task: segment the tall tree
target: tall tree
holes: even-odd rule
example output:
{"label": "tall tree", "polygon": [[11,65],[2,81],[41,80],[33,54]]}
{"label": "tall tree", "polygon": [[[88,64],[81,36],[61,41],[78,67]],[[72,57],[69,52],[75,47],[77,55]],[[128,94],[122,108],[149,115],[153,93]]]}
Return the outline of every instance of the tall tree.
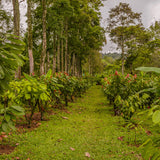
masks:
{"label": "tall tree", "polygon": [[127,48],[127,54],[125,64],[125,68],[126,68],[130,69],[130,73],[133,73],[134,68],[137,67],[138,67],[139,64],[144,65],[145,65],[146,61],[147,63],[150,57],[150,54],[151,50],[149,48],[149,43],[151,39],[151,35],[144,27],[136,26],[131,26],[127,28],[126,33],[127,31],[128,40],[125,44]]}
{"label": "tall tree", "polygon": [[[20,35],[20,17],[19,4],[18,0],[12,0],[13,7],[14,19],[14,33],[17,37],[17,39]],[[15,76],[16,80],[17,79],[21,77],[21,67],[18,67],[18,71],[16,71]]]}
{"label": "tall tree", "polygon": [[46,17],[47,11],[46,4],[46,0],[42,0],[43,15],[42,20],[43,25],[43,29],[42,36],[43,34],[42,49],[41,57],[40,66],[40,74],[43,75],[45,70],[44,71],[45,65],[46,51],[47,46],[46,31]]}
{"label": "tall tree", "polygon": [[33,51],[32,36],[32,27],[31,12],[31,8],[32,4],[31,0],[27,0],[28,7],[27,11],[28,23],[28,47],[29,61],[30,70],[30,74],[31,76],[34,72],[34,64]]}
{"label": "tall tree", "polygon": [[108,31],[112,41],[117,44],[120,49],[121,49],[121,53],[122,69],[122,74],[124,74],[124,70],[125,54],[125,44],[128,39],[127,32],[127,27],[129,27],[131,25],[141,25],[141,13],[137,13],[133,12],[129,4],[125,3],[119,3],[119,5],[113,8],[109,11],[108,25],[107,30]]}

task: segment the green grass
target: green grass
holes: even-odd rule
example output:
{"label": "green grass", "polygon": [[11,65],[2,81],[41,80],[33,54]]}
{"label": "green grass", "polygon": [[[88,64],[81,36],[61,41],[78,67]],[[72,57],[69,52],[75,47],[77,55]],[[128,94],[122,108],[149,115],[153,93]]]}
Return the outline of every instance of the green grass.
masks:
{"label": "green grass", "polygon": [[[11,160],[16,158],[14,157],[18,157],[22,160],[27,160],[28,157],[31,160],[85,160],[89,159],[100,160],[136,160],[141,159],[139,155],[139,151],[137,147],[133,145],[134,137],[134,130],[128,131],[125,127],[121,127],[124,123],[122,118],[118,117],[114,117],[112,111],[111,112],[112,107],[107,104],[107,101],[103,94],[99,86],[94,86],[81,98],[77,99],[75,103],[70,103],[68,109],[71,113],[67,113],[63,111],[56,110],[56,114],[50,117],[50,121],[42,122],[42,125],[33,131],[20,134],[15,133],[10,136],[7,142],[14,145],[17,143],[19,143],[14,152],[9,155],[1,155],[0,159],[6,159]],[[139,144],[143,141],[145,134],[137,133],[142,136],[138,136],[137,141]],[[85,152],[89,153],[91,157],[89,158],[85,156]],[[123,141],[119,140],[118,137],[123,137]],[[69,119],[64,119],[63,117],[67,117]],[[75,149],[76,150],[72,150],[71,147]]]}

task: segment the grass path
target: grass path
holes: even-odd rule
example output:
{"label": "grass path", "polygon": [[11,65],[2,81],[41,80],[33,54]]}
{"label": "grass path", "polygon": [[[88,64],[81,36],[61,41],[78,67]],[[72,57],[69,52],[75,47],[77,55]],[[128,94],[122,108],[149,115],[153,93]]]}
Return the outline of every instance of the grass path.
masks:
{"label": "grass path", "polygon": [[[14,157],[19,157],[20,160],[73,160],[85,160],[89,159],[94,160],[113,160],[111,159],[120,160],[138,160],[137,148],[132,146],[128,146],[126,142],[118,139],[118,137],[126,136],[128,134],[126,129],[120,126],[119,123],[122,120],[118,117],[113,117],[109,107],[105,98],[99,86],[94,86],[81,98],[77,99],[75,103],[70,103],[70,107],[68,107],[69,113],[57,111],[56,115],[51,116],[50,121],[42,122],[42,125],[34,131],[18,135],[16,133],[12,135],[10,139],[9,138],[11,144],[19,143],[14,152],[9,155],[4,155],[0,156],[0,159],[17,159]],[[86,151],[90,154],[90,158],[85,156]]]}

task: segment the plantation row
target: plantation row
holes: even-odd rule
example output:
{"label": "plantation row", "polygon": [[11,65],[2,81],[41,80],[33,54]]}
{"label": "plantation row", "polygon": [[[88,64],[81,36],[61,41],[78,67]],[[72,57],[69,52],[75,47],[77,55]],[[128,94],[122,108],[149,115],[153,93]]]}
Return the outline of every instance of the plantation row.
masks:
{"label": "plantation row", "polygon": [[3,115],[3,119],[1,125],[1,130],[7,132],[11,129],[15,129],[14,124],[14,122],[17,116],[20,116],[25,115],[26,120],[28,124],[28,126],[30,126],[32,121],[32,117],[35,111],[38,109],[41,114],[41,120],[43,120],[43,113],[50,107],[64,104],[64,102],[66,106],[68,105],[68,101],[73,101],[76,95],[76,97],[81,96],[81,94],[85,92],[89,85],[87,79],[82,80],[75,77],[71,77],[66,73],[56,73],[55,76],[52,76],[52,72],[50,69],[47,74],[40,77],[26,75],[25,73],[23,78],[22,79],[18,81],[14,81],[10,82],[9,86],[9,90],[4,93],[0,98],[1,103],[4,105],[4,109],[1,110],[1,115]]}
{"label": "plantation row", "polygon": [[[156,124],[159,128],[160,122],[160,81],[159,76],[160,70],[156,68],[140,67],[139,70],[146,71],[153,71],[157,73],[153,73],[147,74],[143,72],[137,75],[136,74],[134,75],[128,74],[124,76],[116,71],[114,74],[111,74],[104,78],[102,87],[105,94],[111,105],[112,104],[113,104],[113,108],[115,115],[117,115],[122,116],[128,125],[137,130],[140,125],[142,129],[141,122],[142,121],[135,122],[135,120],[133,116],[141,114],[141,115],[145,115],[149,120],[150,116],[152,119],[152,123],[151,121],[152,126]],[[142,145],[145,146],[144,151],[144,155],[143,155],[145,159],[156,159],[160,158],[159,146],[160,138],[156,139],[153,135],[153,139],[149,139]]]}

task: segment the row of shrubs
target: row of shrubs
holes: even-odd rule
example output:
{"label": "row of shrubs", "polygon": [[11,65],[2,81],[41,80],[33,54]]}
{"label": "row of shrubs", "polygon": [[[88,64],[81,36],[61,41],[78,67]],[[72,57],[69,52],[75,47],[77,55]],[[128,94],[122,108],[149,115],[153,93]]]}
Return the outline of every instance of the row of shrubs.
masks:
{"label": "row of shrubs", "polygon": [[50,108],[54,106],[61,106],[61,104],[63,104],[67,106],[69,101],[73,101],[75,97],[78,97],[86,91],[89,85],[89,82],[85,79],[77,79],[79,78],[69,76],[67,73],[56,73],[53,77],[50,69],[47,74],[40,77],[32,76],[30,76],[26,74],[24,74],[24,76],[21,80],[15,81],[10,82],[9,86],[9,90],[4,93],[0,98],[1,105],[5,106],[3,107],[1,111],[1,115],[3,115],[3,119],[1,125],[1,130],[7,132],[11,129],[15,129],[14,124],[14,122],[17,116],[25,115],[27,123],[30,127],[32,121],[32,117],[35,111],[38,110],[41,114],[41,120],[43,120],[43,114],[50,106]]}
{"label": "row of shrubs", "polygon": [[115,74],[109,75],[108,76],[104,78],[103,87],[104,92],[106,96],[110,103],[111,105],[112,103],[114,107],[114,111],[115,115],[121,115],[126,119],[131,119],[132,115],[139,109],[144,109],[150,107],[153,102],[155,95],[154,93],[146,90],[147,89],[152,88],[153,86],[154,81],[151,80],[146,74],[142,74],[137,76],[136,74],[134,75],[129,74],[125,75],[122,75],[120,72],[119,74],[116,70]]}
{"label": "row of shrubs", "polygon": [[[127,121],[127,126],[135,129],[135,133],[138,128],[141,128],[144,132],[142,124],[141,126],[142,121],[137,119],[136,121],[134,116],[132,115],[143,115],[150,121],[149,125],[151,126],[149,127],[156,127],[156,131],[160,126],[160,81],[159,77],[160,73],[160,68],[150,67],[141,67],[136,70],[144,71],[137,75],[136,74],[134,75],[128,74],[124,76],[116,71],[113,75],[109,75],[103,79],[103,85],[102,87],[105,94],[107,98],[113,106],[115,115],[121,115],[125,120],[126,123]],[[160,158],[159,146],[160,144],[160,137],[155,136],[157,135],[152,135],[152,138],[151,136],[142,144],[140,148],[143,148],[142,153],[142,157],[145,159],[151,159],[156,160]],[[145,72],[150,72],[149,74],[143,73]]]}

